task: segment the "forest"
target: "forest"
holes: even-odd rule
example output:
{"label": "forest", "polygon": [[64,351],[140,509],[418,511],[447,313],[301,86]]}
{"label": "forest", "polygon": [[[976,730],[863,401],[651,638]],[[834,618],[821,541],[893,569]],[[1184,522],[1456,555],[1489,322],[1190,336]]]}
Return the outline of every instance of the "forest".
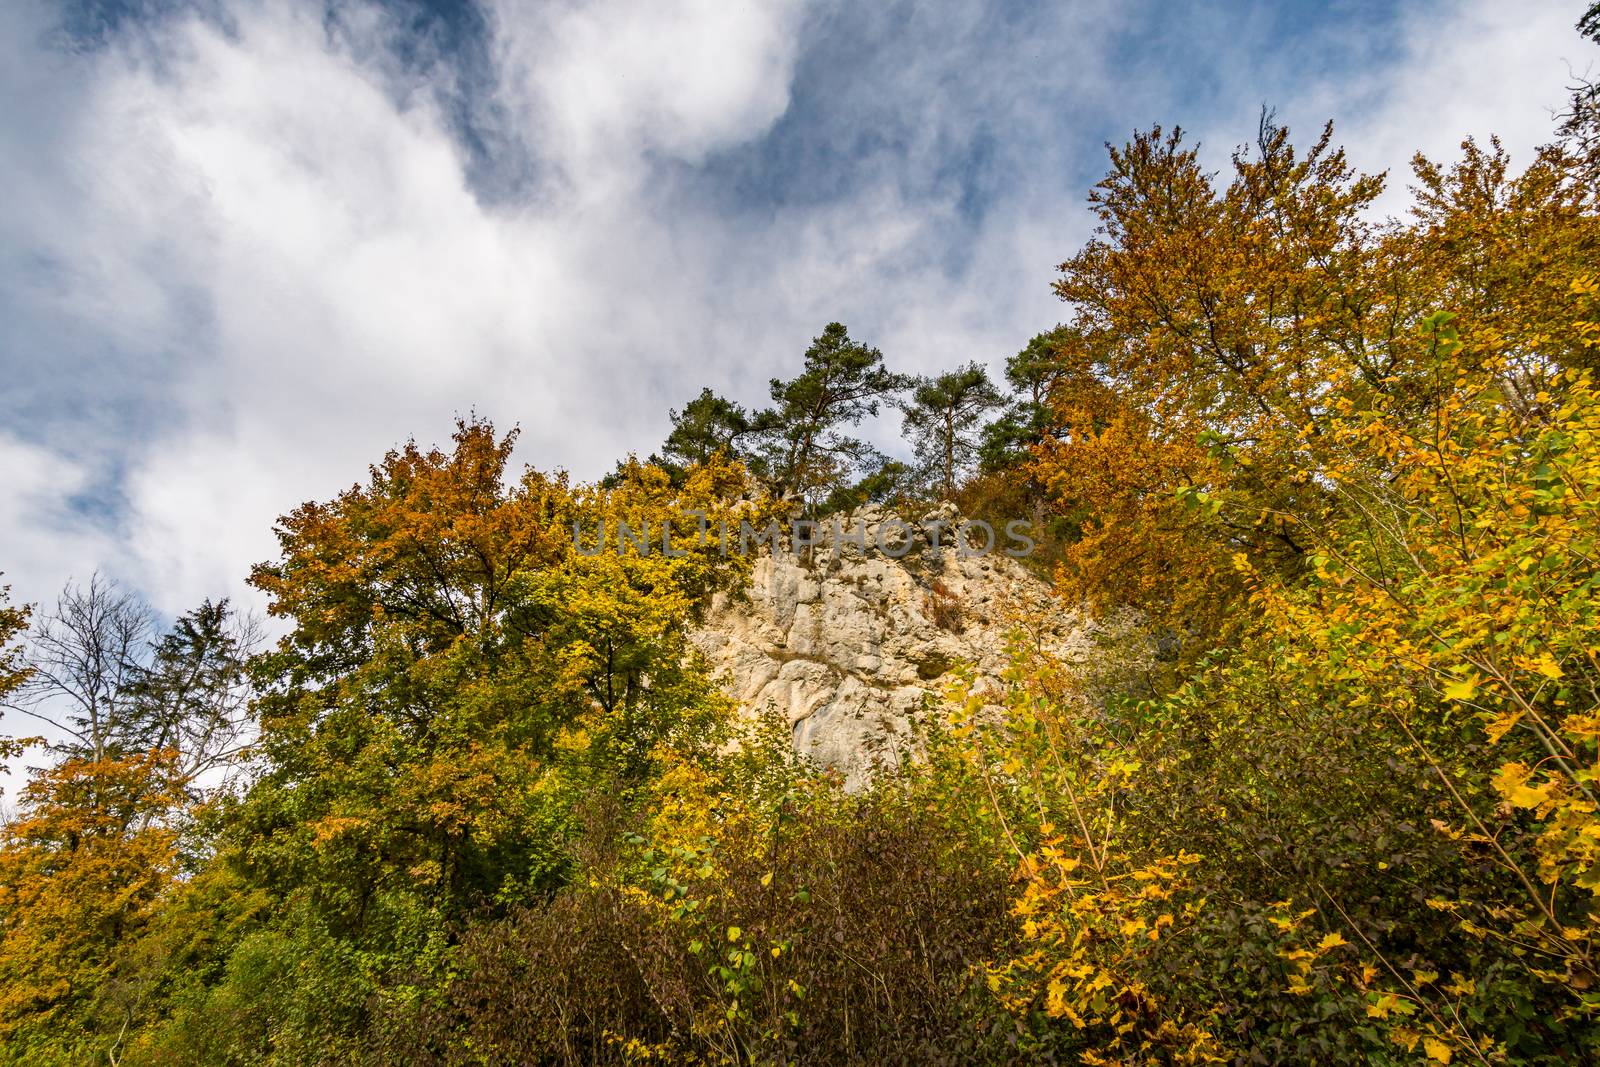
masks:
{"label": "forest", "polygon": [[[910,378],[838,322],[826,326],[755,411],[706,389],[676,409],[663,446],[591,485],[512,462],[517,432],[466,416],[450,442],[398,446],[334,499],[308,502],[278,520],[278,553],[250,573],[270,619],[210,600],[168,625],[109,576],[68,584],[55,604],[0,603],[0,752],[21,778],[0,835],[0,1062],[24,1064],[1581,1064],[1600,1060],[1600,89],[1579,85],[1537,156],[1516,166],[1497,142],[1466,141],[1450,161],[1416,157],[1409,176],[1358,173],[1328,128],[1299,139],[1264,111],[1256,137],[1213,174],[1183,130],[1154,127],[1115,147],[1088,200],[1099,227],[1054,278],[1064,317],[1008,360],[1002,382],[977,363]],[[696,521],[845,514],[868,503],[909,516],[937,501],[996,524],[1031,518],[1041,549],[1027,562],[1066,610],[1136,619],[1085,663],[1062,663],[1017,623],[1002,697],[957,686],[917,719],[914,756],[857,790],[795,753],[781,724],[739,714],[686,640],[715,594],[737,595],[754,561],[695,540]],[[571,531],[619,523],[669,529],[683,553],[579,552]],[[911,461],[893,460],[860,436],[869,417],[899,419]],[[1395,186],[1411,190],[1403,219],[1374,206]],[[1600,6],[1578,28],[1600,43]]]}

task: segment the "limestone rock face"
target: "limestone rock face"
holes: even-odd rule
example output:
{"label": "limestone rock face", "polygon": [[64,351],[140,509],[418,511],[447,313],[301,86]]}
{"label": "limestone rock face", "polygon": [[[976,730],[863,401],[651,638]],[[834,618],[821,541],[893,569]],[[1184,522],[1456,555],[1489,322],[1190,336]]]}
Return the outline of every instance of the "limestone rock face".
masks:
{"label": "limestone rock face", "polygon": [[[1045,585],[1003,552],[1014,545],[1003,534],[991,553],[962,557],[955,546],[949,510],[906,523],[868,507],[822,527],[816,545],[799,557],[787,550],[757,558],[748,587],[739,595],[719,594],[693,639],[726,692],[750,715],[775,712],[789,723],[796,749],[842,772],[849,787],[860,787],[876,763],[895,765],[908,745],[910,716],[949,689],[957,664],[971,664],[981,686],[997,690],[1006,662],[1005,636],[1025,616],[1042,642],[1064,648],[1081,643],[1085,635],[1075,616],[1062,610]],[[944,521],[936,551],[924,523]],[[865,530],[865,550],[849,536]]]}

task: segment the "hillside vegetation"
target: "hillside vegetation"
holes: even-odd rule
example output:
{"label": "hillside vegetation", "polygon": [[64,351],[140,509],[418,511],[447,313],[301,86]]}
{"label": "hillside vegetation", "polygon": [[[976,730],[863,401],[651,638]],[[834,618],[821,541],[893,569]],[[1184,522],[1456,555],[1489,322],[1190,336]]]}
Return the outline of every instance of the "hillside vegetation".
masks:
{"label": "hillside vegetation", "polygon": [[[1600,120],[1585,88],[1549,144],[1519,170],[1497,144],[1465,143],[1454,162],[1414,161],[1412,214],[1384,222],[1373,207],[1393,177],[1355,173],[1327,129],[1305,143],[1264,115],[1256,141],[1211,175],[1180,130],[1151,129],[1116,149],[1090,199],[1100,230],[1059,268],[1065,319],[1009,361],[1005,390],[976,365],[912,381],[832,323],[757,412],[706,391],[678,410],[664,448],[592,486],[510,464],[515,433],[465,419],[448,446],[397,448],[348,491],[282,517],[278,555],[251,574],[286,636],[271,645],[227,603],[207,603],[159,633],[147,608],[105,580],[67,588],[58,604],[0,608],[0,694],[13,732],[43,716],[57,739],[0,833],[0,1063],[48,1064],[1596,1063],[1600,1048]],[[697,537],[699,525],[837,514],[867,502],[909,510],[945,498],[975,518],[1032,517],[1060,608],[1122,620],[1093,656],[1062,663],[1016,619],[1003,693],[957,687],[916,718],[915,755],[858,790],[794,754],[782,725],[738,714],[689,644],[714,595],[742,589],[752,560]],[[678,554],[580,550],[571,531],[668,526]],[[894,462],[851,434],[862,419],[899,406],[916,463]]]}

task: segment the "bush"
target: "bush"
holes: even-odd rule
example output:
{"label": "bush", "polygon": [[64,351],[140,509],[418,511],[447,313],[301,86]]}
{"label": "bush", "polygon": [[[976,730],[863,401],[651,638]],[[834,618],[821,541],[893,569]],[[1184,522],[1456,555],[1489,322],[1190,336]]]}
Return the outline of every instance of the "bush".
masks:
{"label": "bush", "polygon": [[967,847],[942,817],[887,791],[857,799],[826,789],[803,799],[792,796],[767,819],[726,818],[722,836],[675,844],[635,838],[645,884],[576,884],[549,903],[470,930],[450,965],[457,976],[439,991],[388,1011],[375,1046],[378,1061],[405,1055],[420,1063],[626,1063],[658,1058],[668,1062],[765,1063],[962,1064],[997,1055],[1010,1024],[985,1018],[977,969],[1009,935],[1007,878],[992,854]]}

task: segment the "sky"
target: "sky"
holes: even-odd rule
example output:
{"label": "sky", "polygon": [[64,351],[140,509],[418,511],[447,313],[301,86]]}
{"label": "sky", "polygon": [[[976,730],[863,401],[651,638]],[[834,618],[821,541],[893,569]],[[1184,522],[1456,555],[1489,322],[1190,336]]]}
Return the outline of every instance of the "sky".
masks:
{"label": "sky", "polygon": [[[474,412],[522,431],[518,460],[594,479],[627,453],[659,447],[670,411],[706,387],[756,405],[773,375],[793,375],[810,338],[837,319],[902,372],[930,373],[976,359],[993,367],[1068,314],[1050,291],[1055,269],[1093,232],[1085,194],[1105,170],[1105,144],[1157,123],[1193,131],[1213,167],[1253,135],[1263,105],[1307,141],[1330,119],[1358,168],[1392,174],[1384,209],[1402,213],[1411,153],[1450,159],[1462,137],[1498,134],[1520,162],[1546,139],[1574,76],[1600,67],[1600,54],[1572,30],[1583,4],[1359,0],[1289,3],[1058,0],[1054,3],[670,0],[6,0],[0,7],[0,546],[0,566],[16,600],[49,602],[64,581],[101,570],[172,615],[216,595],[255,602],[242,582],[251,564],[274,556],[274,517],[352,485],[391,446],[446,441],[456,417]],[[870,430],[892,446],[891,423]]]}

